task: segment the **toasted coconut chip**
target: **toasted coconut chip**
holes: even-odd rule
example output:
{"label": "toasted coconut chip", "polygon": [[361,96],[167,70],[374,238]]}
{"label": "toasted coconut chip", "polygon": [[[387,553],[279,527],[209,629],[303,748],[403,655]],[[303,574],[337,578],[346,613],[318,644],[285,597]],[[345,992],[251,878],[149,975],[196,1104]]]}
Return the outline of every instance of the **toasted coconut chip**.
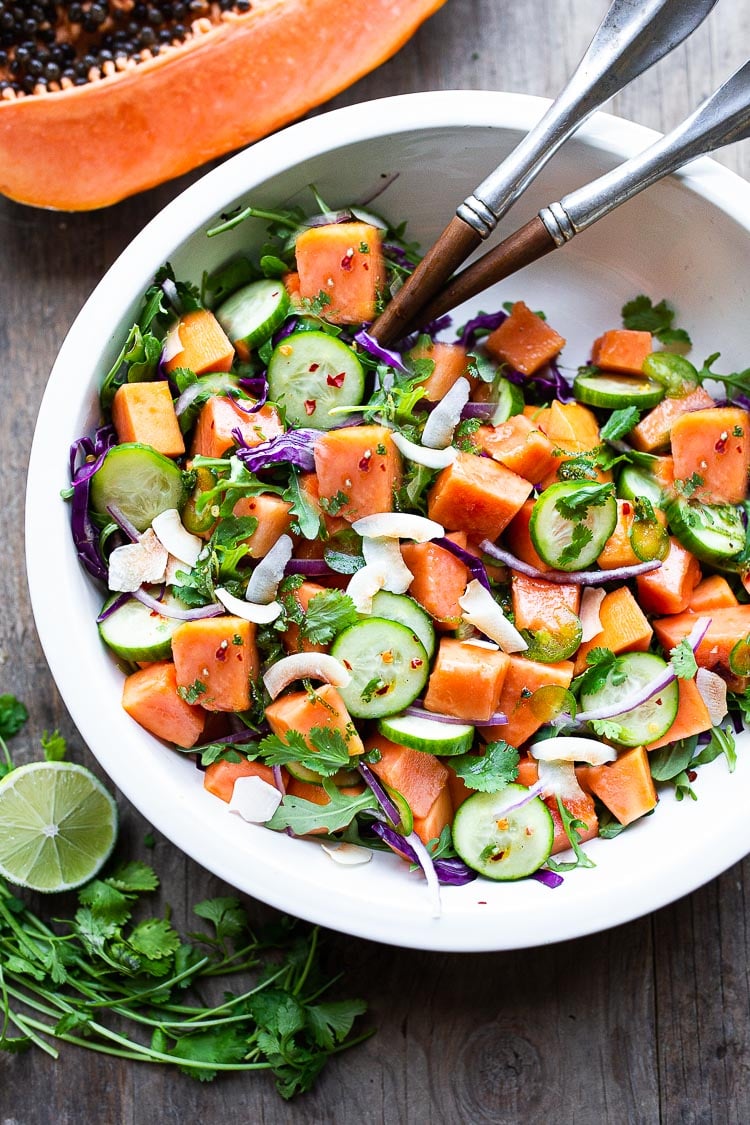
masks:
{"label": "toasted coconut chip", "polygon": [[278,661],[263,675],[264,683],[272,699],[276,698],[282,690],[295,680],[306,679],[322,680],[336,687],[345,687],[351,680],[350,674],[341,662],[329,654],[313,653],[300,653],[285,657]]}
{"label": "toasted coconut chip", "polygon": [[474,626],[499,645],[502,650],[507,653],[525,651],[529,646],[515,627],[509,622],[492,596],[478,580],[474,579],[469,582],[463,595],[458,600],[464,621]]}
{"label": "toasted coconut chip", "polygon": [[422,435],[422,444],[435,449],[443,449],[450,445],[456,427],[461,419],[461,415],[464,407],[468,401],[471,389],[469,381],[462,375],[430,414],[424,428]]}
{"label": "toasted coconut chip", "polygon": [[352,523],[353,530],[362,537],[377,538],[406,539],[421,543],[443,537],[445,533],[442,525],[425,517],[404,513],[389,512],[366,516]]}
{"label": "toasted coconut chip", "polygon": [[405,458],[431,469],[442,469],[453,463],[456,458],[458,450],[449,445],[445,448],[435,449],[423,446],[413,442],[404,437],[400,432],[394,432],[393,437],[393,442]]}
{"label": "toasted coconut chip", "polygon": [[184,527],[177,509],[167,509],[155,517],[152,523],[152,528],[159,541],[170,554],[192,568],[196,563],[204,544],[202,539],[191,533]]}
{"label": "toasted coconut chip", "polygon": [[279,790],[258,776],[247,776],[237,778],[234,783],[231,799],[229,805],[229,812],[237,814],[245,821],[256,824],[264,824],[273,816],[282,800],[282,795]]}
{"label": "toasted coconut chip", "polygon": [[331,844],[321,844],[323,851],[336,863],[343,866],[353,866],[365,864],[371,861],[373,854],[370,849],[346,842]]}
{"label": "toasted coconut chip", "polygon": [[382,588],[389,592],[402,594],[407,591],[413,580],[414,576],[404,562],[401,553],[398,540],[392,539],[364,538],[362,548],[366,566],[371,566],[382,572],[385,580]]}
{"label": "toasted coconut chip", "polygon": [[276,601],[266,604],[251,603],[244,599],[237,598],[224,588],[216,588],[214,592],[217,598],[230,614],[259,625],[271,624],[282,613],[282,605]]}
{"label": "toasted coconut chip", "polygon": [[601,604],[606,594],[605,589],[594,587],[586,587],[582,593],[580,612],[580,618],[582,629],[582,643],[591,640],[602,631],[600,612]]}
{"label": "toasted coconut chip", "polygon": [[696,687],[707,709],[713,725],[718,725],[724,718],[728,712],[727,699],[727,683],[721,676],[705,668],[699,668],[695,678]]}
{"label": "toasted coconut chip", "polygon": [[591,765],[599,765],[616,760],[618,754],[614,748],[598,740],[575,736],[560,736],[536,742],[529,747],[529,753],[539,761],[552,762],[584,762]]}
{"label": "toasted coconut chip", "polygon": [[566,761],[547,761],[542,759],[538,761],[539,781],[542,787],[541,796],[546,798],[552,796],[558,797],[562,800],[580,800],[585,799],[585,795],[578,782],[573,763]]}
{"label": "toasted coconut chip", "polygon": [[110,590],[121,592],[134,592],[142,586],[161,582],[165,573],[169,554],[151,529],[139,537],[138,542],[127,544],[114,550],[109,557],[108,584]]}
{"label": "toasted coconut chip", "polygon": [[246,595],[247,600],[260,604],[269,604],[275,599],[279,584],[284,576],[286,566],[292,556],[293,544],[291,537],[285,534],[280,537],[267,554],[256,567],[249,580]]}
{"label": "toasted coconut chip", "polygon": [[346,592],[353,602],[358,612],[366,614],[372,612],[372,601],[376,593],[384,588],[387,577],[382,567],[373,565],[366,565],[354,573],[347,586]]}
{"label": "toasted coconut chip", "polygon": [[462,644],[493,651],[499,651],[500,646],[494,642],[484,640],[480,638],[472,638],[474,637],[461,641]]}

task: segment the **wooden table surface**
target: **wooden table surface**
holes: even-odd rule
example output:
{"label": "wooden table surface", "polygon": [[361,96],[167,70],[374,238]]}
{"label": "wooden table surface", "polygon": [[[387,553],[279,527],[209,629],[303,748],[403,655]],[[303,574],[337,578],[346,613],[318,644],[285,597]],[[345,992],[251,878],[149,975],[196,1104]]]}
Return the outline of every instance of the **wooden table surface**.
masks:
{"label": "wooden table surface", "polygon": [[[166,1068],[143,1066],[64,1047],[58,1064],[38,1052],[0,1057],[0,1125],[136,1125],[167,1122],[284,1122],[537,1123],[693,1123],[750,1121],[750,933],[746,903],[750,863],[746,860],[694,894],[643,919],[593,937],[521,952],[474,955],[422,954],[330,934],[331,963],[345,968],[349,994],[367,997],[378,1035],[328,1066],[315,1090],[290,1105],[281,1101],[266,1078],[234,1076],[205,1086]],[[12,691],[29,704],[31,719],[19,758],[36,756],[34,738],[57,725],[71,740],[76,760],[93,763],[68,719],[39,648],[25,584],[22,531],[26,462],[38,406],[49,370],[66,331],[94,284],[144,223],[196,176],[191,176],[98,213],[66,215],[36,211],[0,200],[0,440],[5,541],[0,578],[0,692]],[[607,5],[601,0],[450,0],[393,60],[337,98],[335,106],[393,93],[432,89],[487,88],[553,96],[574,66]],[[745,59],[750,43],[750,7],[723,0],[690,41],[613,101],[613,111],[654,128],[669,128]],[[156,864],[178,923],[186,926],[191,902],[228,890],[160,837],[151,853],[141,849],[147,823],[122,800],[123,830],[127,848]],[[750,178],[748,143],[721,153],[721,161]],[[250,900],[249,913],[256,919],[268,911]]]}

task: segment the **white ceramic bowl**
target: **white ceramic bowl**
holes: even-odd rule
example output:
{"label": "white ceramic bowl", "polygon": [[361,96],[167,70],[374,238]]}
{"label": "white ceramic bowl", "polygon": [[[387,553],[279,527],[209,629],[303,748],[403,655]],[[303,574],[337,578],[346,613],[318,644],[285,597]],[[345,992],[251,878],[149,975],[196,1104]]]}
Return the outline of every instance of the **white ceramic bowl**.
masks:
{"label": "white ceramic bowl", "polygon": [[[423,881],[395,857],[379,853],[366,867],[338,867],[315,845],[244,824],[204,790],[196,767],[141,730],[120,708],[122,676],[100,643],[94,622],[102,597],[78,565],[69,530],[69,513],[58,492],[65,486],[68,446],[75,437],[95,428],[97,384],[112,362],[154,271],[168,259],[179,277],[199,280],[202,271],[263,240],[262,224],[245,223],[229,234],[208,241],[202,233],[220,213],[249,200],[260,206],[309,197],[303,189],[313,182],[332,206],[366,195],[386,172],[400,175],[376,205],[393,220],[408,219],[410,237],[428,246],[465,196],[536,121],[548,103],[532,97],[480,92],[447,92],[403,96],[347,108],[303,122],[237,155],[184,192],[139,234],[105,276],[74,323],[52,372],[39,416],[29,468],[26,529],[28,574],[36,623],[55,681],[84,739],[114,782],[155,827],[196,860],[239,889],[288,912],[341,931],[399,945],[455,951],[492,950],[527,947],[582,935],[640,916],[698,887],[750,851],[750,756],[743,736],[736,773],[730,777],[723,759],[700,771],[697,802],[662,799],[656,813],[611,842],[595,841],[586,847],[597,868],[572,872],[555,892],[531,880],[505,885],[482,880],[443,891],[443,917],[432,919]],[[591,341],[604,329],[617,326],[622,303],[640,292],[672,301],[693,336],[697,360],[720,349],[723,371],[746,367],[750,186],[713,162],[703,159],[630,203],[556,254],[504,282],[470,307],[496,309],[503,300],[518,299],[545,310],[552,324],[568,338],[562,361],[573,369],[588,357]],[[655,133],[601,113],[561,150],[502,226],[505,232],[530,218],[539,208],[647,146]]]}

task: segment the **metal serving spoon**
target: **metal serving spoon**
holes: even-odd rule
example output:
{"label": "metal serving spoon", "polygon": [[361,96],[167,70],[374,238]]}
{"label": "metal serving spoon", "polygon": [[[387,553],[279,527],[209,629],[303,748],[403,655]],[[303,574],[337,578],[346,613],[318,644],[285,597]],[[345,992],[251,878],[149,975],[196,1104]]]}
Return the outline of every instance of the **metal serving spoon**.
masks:
{"label": "metal serving spoon", "polygon": [[[644,151],[597,179],[543,208],[536,217],[451,280],[419,313],[419,324],[427,323],[493,284],[562,245],[652,184],[692,160],[727,144],[750,138],[750,62],[746,62],[683,122]],[[416,321],[407,327],[417,327]]]}
{"label": "metal serving spoon", "polygon": [[558,148],[587,117],[629,83],[686,39],[711,11],[717,0],[614,0],[572,77],[542,118],[495,171],[458,207],[456,214],[417,268],[368,331],[383,345],[402,337],[406,327],[465,259],[489,234]]}

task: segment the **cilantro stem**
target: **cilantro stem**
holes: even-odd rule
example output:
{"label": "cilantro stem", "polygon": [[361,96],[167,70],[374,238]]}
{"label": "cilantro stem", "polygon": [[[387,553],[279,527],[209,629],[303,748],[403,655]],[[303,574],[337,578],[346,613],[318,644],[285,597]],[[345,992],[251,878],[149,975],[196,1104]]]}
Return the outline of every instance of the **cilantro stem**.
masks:
{"label": "cilantro stem", "polygon": [[295,996],[299,995],[307,977],[311,969],[318,942],[319,929],[317,926],[313,928],[310,939],[310,946],[306,960],[299,978],[293,990]]}
{"label": "cilantro stem", "polygon": [[298,220],[289,215],[256,208],[248,206],[233,216],[207,231],[207,236],[212,237],[218,234],[231,230],[249,217],[264,219],[272,223],[276,223],[290,230],[294,230],[300,225]]}
{"label": "cilantro stem", "polygon": [[14,768],[12,759],[7,745],[5,740],[0,736],[0,748],[5,759],[9,773]]}
{"label": "cilantro stem", "polygon": [[[205,957],[182,972],[166,980],[161,980],[151,988],[135,993],[126,994],[128,1004],[139,1003],[155,993],[172,988],[187,977],[203,975],[200,970],[211,962]],[[112,1000],[105,998],[91,1004],[90,1008],[105,1007],[111,1007]]]}
{"label": "cilantro stem", "polygon": [[20,1014],[9,1011],[8,1015],[12,1023],[37,1046],[57,1061],[60,1053],[37,1034],[30,1025],[33,1021],[28,1017],[24,1018]]}

